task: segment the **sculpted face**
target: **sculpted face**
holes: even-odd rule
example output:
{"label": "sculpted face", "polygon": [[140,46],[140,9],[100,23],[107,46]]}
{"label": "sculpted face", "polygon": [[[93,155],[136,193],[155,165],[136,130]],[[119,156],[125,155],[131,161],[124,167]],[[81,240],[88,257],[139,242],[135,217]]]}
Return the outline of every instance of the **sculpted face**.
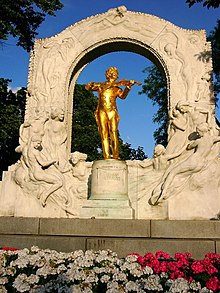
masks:
{"label": "sculpted face", "polygon": [[116,80],[118,77],[118,71],[116,67],[110,67],[110,68],[106,70],[106,77],[108,80],[111,79]]}
{"label": "sculpted face", "polygon": [[58,115],[59,120],[62,121],[64,120],[64,112],[62,110]]}
{"label": "sculpted face", "polygon": [[154,157],[156,157],[160,156],[160,155],[165,153],[165,147],[164,146],[159,144],[160,145],[155,146],[154,151]]}

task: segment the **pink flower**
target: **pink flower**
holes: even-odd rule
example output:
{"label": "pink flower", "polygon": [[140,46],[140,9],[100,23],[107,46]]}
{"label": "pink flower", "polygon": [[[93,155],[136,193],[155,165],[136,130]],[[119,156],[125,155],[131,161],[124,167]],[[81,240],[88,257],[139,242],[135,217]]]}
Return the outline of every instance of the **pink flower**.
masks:
{"label": "pink flower", "polygon": [[220,289],[220,282],[216,276],[215,276],[211,278],[206,282],[206,287],[211,290],[214,291],[216,291]]}
{"label": "pink flower", "polygon": [[192,269],[194,274],[198,274],[201,273],[205,271],[204,265],[203,265],[202,261],[198,260],[199,261],[194,261],[191,266]]}
{"label": "pink flower", "polygon": [[167,264],[167,268],[171,271],[175,271],[179,268],[178,267],[176,262],[170,262]]}
{"label": "pink flower", "polygon": [[158,260],[158,258],[170,259],[171,257],[169,254],[165,253],[162,251],[157,251],[159,252],[156,252],[155,256]]}
{"label": "pink flower", "polygon": [[178,270],[177,270],[173,272],[172,272],[170,276],[171,279],[183,278],[184,277],[184,273]]}

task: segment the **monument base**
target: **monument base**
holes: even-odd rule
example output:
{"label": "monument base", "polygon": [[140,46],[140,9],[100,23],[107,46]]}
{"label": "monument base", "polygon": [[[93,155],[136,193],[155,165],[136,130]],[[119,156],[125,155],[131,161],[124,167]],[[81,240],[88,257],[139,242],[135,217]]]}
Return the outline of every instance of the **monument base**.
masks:
{"label": "monument base", "polygon": [[132,208],[131,209],[130,204],[128,200],[117,200],[111,199],[107,200],[89,199],[86,203],[82,208],[80,214],[80,218],[97,218],[118,219],[133,219],[134,217],[134,212]]}
{"label": "monument base", "polygon": [[134,219],[134,210],[131,208],[130,203],[128,196],[128,174],[126,162],[123,161],[110,159],[111,160],[103,160],[95,161],[92,166],[91,185],[91,193],[90,197],[87,201],[82,208],[80,212],[80,218],[97,218],[120,219]]}

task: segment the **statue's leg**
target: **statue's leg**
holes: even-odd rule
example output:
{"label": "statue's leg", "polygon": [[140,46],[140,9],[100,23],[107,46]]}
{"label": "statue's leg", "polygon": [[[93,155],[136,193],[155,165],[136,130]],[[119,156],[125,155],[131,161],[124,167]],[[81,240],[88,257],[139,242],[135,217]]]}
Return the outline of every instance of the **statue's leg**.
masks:
{"label": "statue's leg", "polygon": [[100,110],[98,115],[99,119],[99,129],[101,137],[102,147],[104,159],[110,159],[110,149],[109,145],[108,128],[108,118],[105,112],[101,111]]}
{"label": "statue's leg", "polygon": [[35,179],[42,181],[51,185],[46,191],[44,191],[40,194],[39,194],[37,198],[41,200],[40,201],[43,207],[47,206],[46,205],[46,202],[48,198],[51,194],[59,189],[63,186],[63,184],[62,180],[58,177],[51,174],[48,174],[48,172],[43,172],[41,173],[37,172],[37,175],[35,172]]}
{"label": "statue's leg", "polygon": [[115,159],[119,159],[119,151],[118,134],[118,130],[119,116],[116,111],[115,116],[113,116],[109,122],[110,136],[112,150],[113,158]]}
{"label": "statue's leg", "polygon": [[42,193],[40,200],[43,207],[47,206],[46,205],[46,202],[48,198],[52,193],[56,191],[60,188],[62,187],[62,182],[57,180],[55,184],[54,182],[53,184],[47,191]]}

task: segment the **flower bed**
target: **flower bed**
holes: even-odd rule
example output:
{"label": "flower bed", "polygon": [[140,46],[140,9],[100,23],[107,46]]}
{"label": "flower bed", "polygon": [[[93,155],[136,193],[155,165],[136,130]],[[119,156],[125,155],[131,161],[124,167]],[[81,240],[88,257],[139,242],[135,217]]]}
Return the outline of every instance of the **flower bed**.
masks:
{"label": "flower bed", "polygon": [[45,292],[72,292],[76,293],[81,292],[106,292],[110,293],[125,292],[199,292],[205,293],[220,292],[220,255],[210,253],[205,255],[204,260],[194,260],[189,253],[182,254],[177,252],[174,257],[162,252],[157,252],[156,254],[148,253],[143,256],[133,253],[124,258],[118,258],[116,253],[109,250],[105,251],[95,251],[89,250],[85,252],[80,250],[69,253],[63,253],[48,249],[43,250],[33,246],[30,250],[26,249],[20,250],[5,248],[0,250],[0,292],[32,292],[36,293]]}

